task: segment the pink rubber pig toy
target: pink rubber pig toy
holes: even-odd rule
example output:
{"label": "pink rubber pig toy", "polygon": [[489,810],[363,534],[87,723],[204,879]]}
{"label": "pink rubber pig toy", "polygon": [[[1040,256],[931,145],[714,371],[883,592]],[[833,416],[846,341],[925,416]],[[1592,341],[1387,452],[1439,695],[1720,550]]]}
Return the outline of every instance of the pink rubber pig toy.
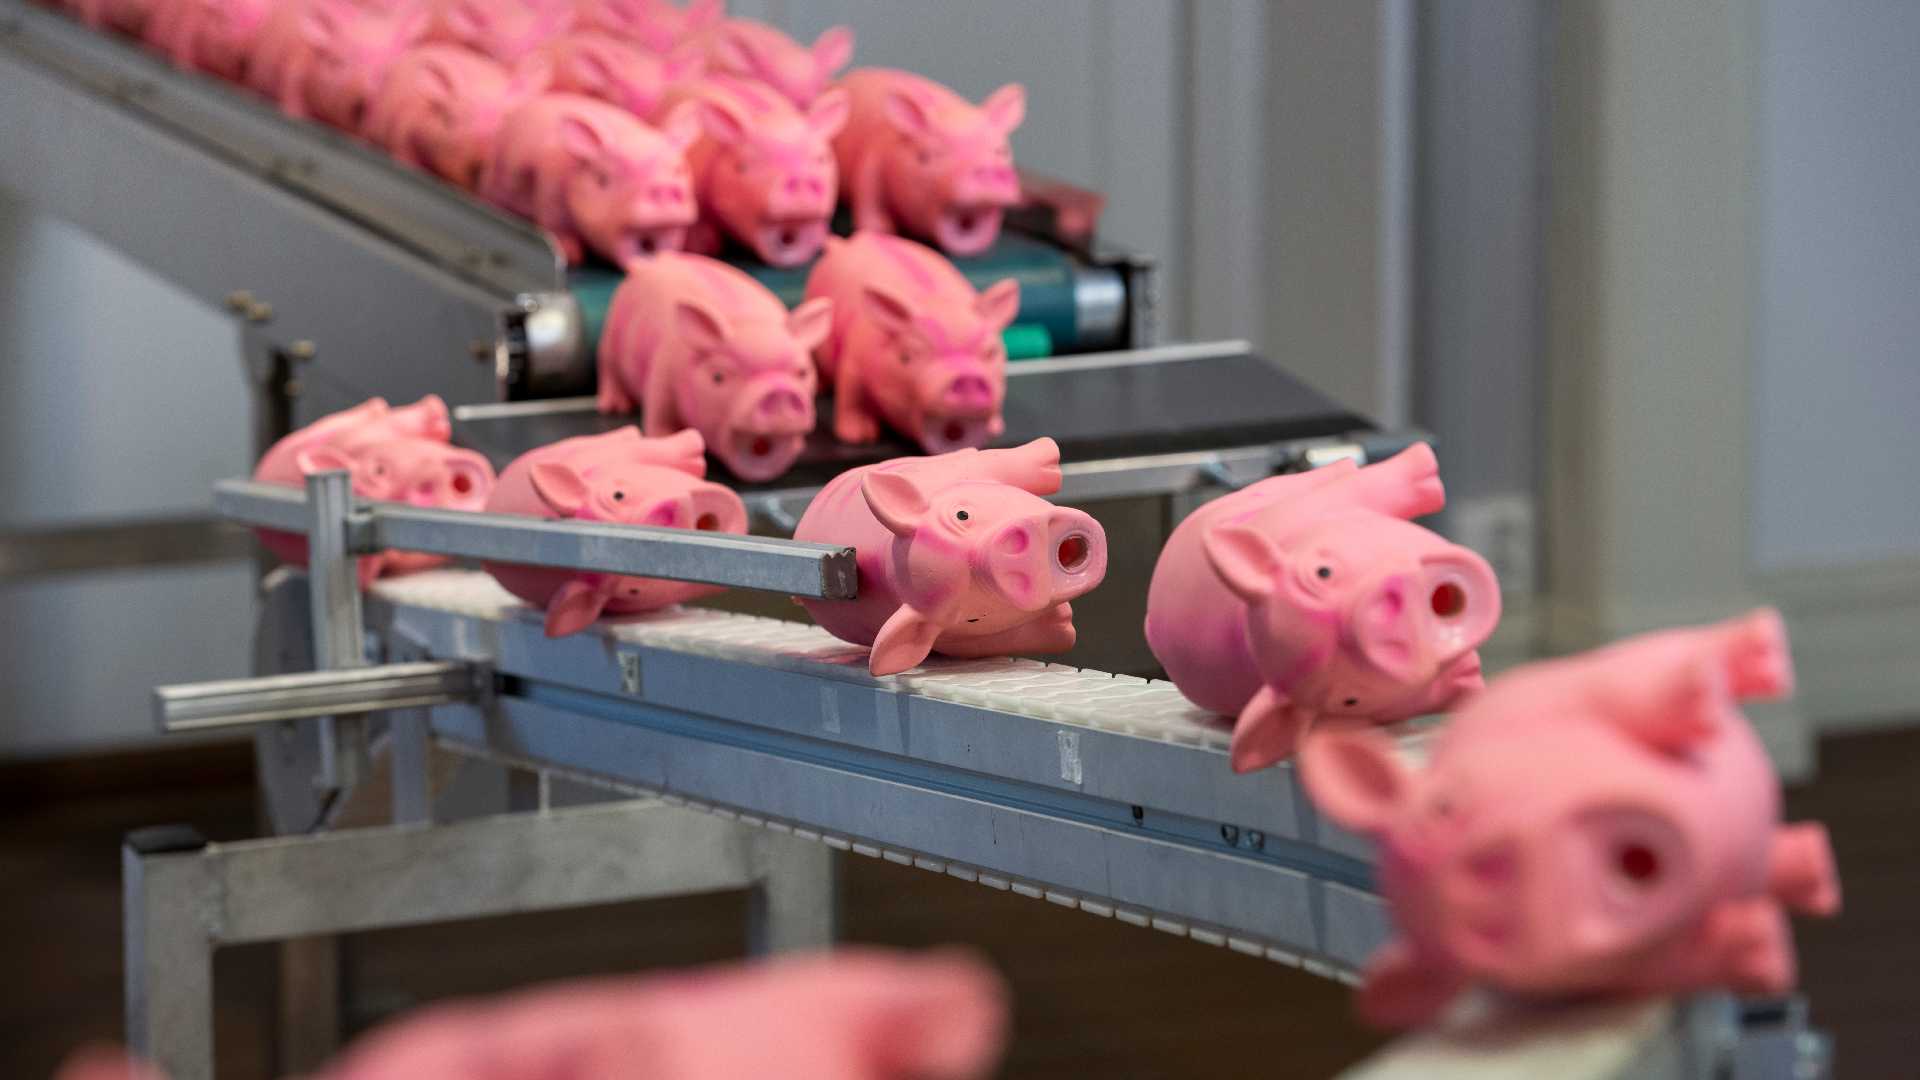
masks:
{"label": "pink rubber pig toy", "polygon": [[[1005,986],[986,964],[960,953],[905,955],[864,947],[656,976],[602,978],[528,990],[493,1000],[436,1005],[368,1034],[310,1080],[758,1080],[970,1080],[990,1075],[1005,1045],[1009,1012]],[[95,1049],[72,1057],[55,1080],[164,1080],[157,1072],[137,1065],[121,1051]]]}
{"label": "pink rubber pig toy", "polygon": [[1779,780],[1737,702],[1789,694],[1793,668],[1778,614],[1761,610],[1720,624],[1646,634],[1574,658],[1530,664],[1498,679],[1440,729],[1425,769],[1408,768],[1383,734],[1364,730],[1310,736],[1298,760],[1306,789],[1326,815],[1380,843],[1379,883],[1400,933],[1371,959],[1358,1003],[1364,1016],[1385,1027],[1418,1024],[1433,1018],[1471,981],[1516,994],[1671,993],[1726,987],[1742,993],[1781,994],[1795,983],[1795,958],[1784,910],[1831,916],[1841,902],[1827,831],[1817,823],[1781,826]]}
{"label": "pink rubber pig toy", "polygon": [[1444,496],[1433,451],[1421,443],[1384,462],[1360,469],[1347,460],[1308,472],[1274,477],[1208,503],[1177,526],[1158,560],[1150,586],[1145,631],[1149,645],[1174,683],[1195,704],[1236,717],[1230,758],[1235,772],[1261,768],[1290,756],[1307,730],[1317,724],[1384,724],[1443,710],[1483,686],[1477,649],[1493,631],[1500,614],[1499,585],[1485,560],[1410,521],[1443,508]]}
{"label": "pink rubber pig toy", "polygon": [[[605,434],[571,438],[530,451],[506,466],[486,508],[496,513],[745,534],[748,522],[743,502],[732,490],[705,480],[704,445],[698,432],[686,431],[661,439],[646,439],[630,425]],[[721,591],[717,586],[512,564],[487,563],[486,568],[509,592],[546,611],[545,632],[553,638],[583,630],[603,613],[626,614],[648,611]]]}
{"label": "pink rubber pig toy", "polygon": [[670,85],[699,76],[706,61],[697,49],[686,48],[664,57],[629,40],[600,31],[576,31],[550,39],[536,55],[552,68],[553,90],[596,97],[644,118],[655,115]]}
{"label": "pink rubber pig toy", "polygon": [[796,107],[805,111],[829,88],[835,74],[851,60],[854,49],[854,33],[845,26],[827,29],[811,46],[802,46],[774,26],[752,19],[731,17],[708,29],[702,37],[710,70],[763,83],[788,99]]}
{"label": "pink rubber pig toy", "polygon": [[994,91],[976,108],[944,86],[908,72],[866,67],[851,72],[840,82],[851,96],[851,116],[834,145],[857,229],[904,233],[926,239],[949,255],[964,256],[983,253],[997,239],[1005,208],[1019,202],[1020,190],[1008,138],[1025,116],[1025,89],[1014,83]]}
{"label": "pink rubber pig toy", "polygon": [[[303,487],[309,473],[348,470],[355,495],[363,499],[400,502],[418,506],[477,511],[484,506],[496,482],[493,470],[483,455],[446,444],[450,431],[446,406],[439,397],[431,395],[412,405],[396,409],[379,397],[323,418],[278,440],[263,456],[252,477],[258,482]],[[363,589],[381,575],[403,573],[445,564],[446,557],[412,552],[386,551],[357,559],[358,580]],[[260,529],[262,544],[284,561],[305,566],[308,546],[303,535]]]}
{"label": "pink rubber pig toy", "polygon": [[1001,333],[1019,313],[1019,282],[1008,277],[979,293],[943,256],[913,241],[881,233],[859,232],[848,240],[828,239],[826,255],[812,268],[805,296],[830,298],[834,305],[834,331],[816,352],[824,376],[834,384],[834,434],[844,442],[863,444],[877,440],[881,418],[931,453],[981,446],[1002,434],[1007,358]]}
{"label": "pink rubber pig toy", "polygon": [[181,69],[200,70],[233,82],[245,81],[253,49],[273,6],[272,0],[160,0],[145,28],[146,40]]}
{"label": "pink rubber pig toy", "polygon": [[699,119],[691,113],[677,114],[658,130],[604,100],[576,94],[550,93],[535,98],[510,111],[496,138],[493,158],[483,173],[480,195],[497,205],[530,218],[550,232],[570,265],[582,262],[589,247],[621,266],[656,253],[680,248],[698,214],[685,152],[699,134]]}
{"label": "pink rubber pig toy", "polygon": [[109,29],[141,37],[161,0],[78,0],[71,5],[84,23],[98,29]]}
{"label": "pink rubber pig toy", "polygon": [[572,0],[433,0],[433,23],[427,34],[428,40],[445,42],[464,47],[511,66],[537,51],[549,40],[565,32],[572,24],[574,13]]}
{"label": "pink rubber pig toy", "polygon": [[352,0],[288,0],[270,14],[259,35],[248,71],[248,85],[274,99],[288,116],[310,118],[356,133],[364,124],[372,96],[392,64],[422,38],[431,22],[431,11],[417,2],[355,4]]}
{"label": "pink rubber pig toy", "polygon": [[859,598],[839,601],[799,600],[817,624],[844,641],[871,646],[869,671],[876,676],[908,671],[936,651],[955,658],[1063,652],[1076,641],[1070,602],[1101,582],[1107,566],[1106,537],[1099,523],[1082,511],[1050,505],[1043,497],[1060,490],[1059,447],[1043,437],[1013,449],[961,450],[933,457],[903,458],[851,470],[833,479],[811,503],[794,532],[795,539],[856,547]]}
{"label": "pink rubber pig toy", "polygon": [[737,78],[711,77],[672,87],[660,105],[662,111],[693,105],[699,109],[706,134],[687,153],[701,208],[701,223],[688,241],[688,249],[711,255],[721,250],[720,232],[732,237],[770,266],[792,268],[816,257],[828,235],[838,189],[838,172],[829,142],[847,119],[847,97],[836,89],[821,96],[803,114],[768,86]]}
{"label": "pink rubber pig toy", "polygon": [[504,117],[514,107],[546,89],[549,74],[537,57],[510,70],[493,59],[454,44],[431,44],[414,47],[395,62],[373,100],[361,135],[405,164],[425,169],[470,191],[477,188]]}
{"label": "pink rubber pig toy", "polygon": [[626,414],[643,407],[645,433],[656,438],[690,427],[700,432],[710,452],[738,478],[752,482],[771,480],[790,468],[815,424],[816,372],[809,353],[827,335],[832,317],[830,301],[809,300],[789,313],[769,289],[731,265],[698,255],[669,253],[629,264],[627,277],[615,292],[600,341],[598,406],[603,413]]}
{"label": "pink rubber pig toy", "polygon": [[628,39],[655,53],[667,55],[688,44],[697,42],[702,32],[725,18],[724,0],[691,0],[683,7],[668,0],[576,0],[576,27],[604,32]]}

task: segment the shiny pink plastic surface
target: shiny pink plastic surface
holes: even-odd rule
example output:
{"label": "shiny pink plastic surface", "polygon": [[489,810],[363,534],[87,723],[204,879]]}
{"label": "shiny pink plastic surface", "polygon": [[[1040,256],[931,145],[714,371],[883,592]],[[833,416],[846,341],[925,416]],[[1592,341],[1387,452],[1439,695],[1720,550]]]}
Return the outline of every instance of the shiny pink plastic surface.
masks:
{"label": "shiny pink plastic surface", "polygon": [[852,70],[840,83],[850,94],[851,116],[834,144],[856,229],[903,233],[925,240],[951,256],[978,255],[997,240],[1005,208],[1019,202],[1020,190],[1008,138],[1025,117],[1025,90],[1018,84],[1003,85],[976,107],[942,85],[911,73],[878,67]]}
{"label": "shiny pink plastic surface", "polygon": [[548,72],[538,61],[524,63],[511,72],[496,61],[455,44],[430,44],[412,48],[394,64],[372,102],[362,135],[401,162],[426,170],[470,190],[477,187],[506,112],[547,88]]}
{"label": "shiny pink plastic surface", "polygon": [[545,42],[565,32],[573,23],[574,7],[572,0],[432,0],[433,22],[428,32],[428,39],[458,45],[490,57],[504,64],[512,65],[538,50]]}
{"label": "shiny pink plastic surface", "polygon": [[836,73],[851,61],[854,50],[854,33],[845,26],[827,29],[809,47],[796,42],[782,31],[761,21],[744,18],[729,18],[699,35],[711,71],[752,80],[767,85],[800,109],[806,109],[829,88]]}
{"label": "shiny pink plastic surface", "polygon": [[200,70],[231,81],[244,81],[251,54],[273,6],[272,0],[159,0],[144,28],[145,40],[180,68]]}
{"label": "shiny pink plastic surface", "polygon": [[1819,824],[1781,825],[1779,780],[1738,702],[1782,697],[1791,691],[1792,667],[1783,626],[1776,612],[1763,609],[1720,624],[1648,634],[1579,656],[1527,665],[1494,681],[1441,728],[1424,769],[1402,762],[1385,735],[1367,730],[1310,735],[1298,760],[1305,787],[1325,815],[1379,842],[1379,884],[1399,933],[1370,961],[1359,1003],[1369,1020],[1391,1026],[1424,1023],[1471,982],[1518,994],[1671,993],[1718,988],[1776,996],[1793,987],[1796,966],[1785,911],[1828,916],[1839,909],[1840,891],[1826,832]]}
{"label": "shiny pink plastic surface", "polygon": [[508,210],[530,218],[550,232],[569,263],[580,263],[589,247],[619,265],[683,245],[688,227],[697,219],[697,207],[684,152],[699,134],[698,118],[682,113],[657,130],[617,106],[580,94],[550,93],[533,98],[510,111],[496,136],[493,156],[482,176],[480,196]]}
{"label": "shiny pink plastic surface", "polygon": [[599,345],[598,407],[604,413],[625,414],[641,409],[645,434],[659,438],[690,427],[700,432],[709,451],[737,477],[754,482],[773,479],[790,468],[814,426],[817,377],[810,352],[829,332],[831,302],[811,299],[789,313],[771,291],[736,268],[713,259],[684,253],[668,253],[631,263],[627,277],[614,294]]}
{"label": "shiny pink plastic surface", "polygon": [[670,85],[698,76],[705,61],[696,48],[686,48],[664,57],[629,40],[606,32],[577,30],[548,40],[537,53],[551,69],[553,90],[596,97],[642,117],[653,117]]}
{"label": "shiny pink plastic surface", "polygon": [[1100,584],[1107,566],[1106,536],[1097,521],[1081,511],[1052,505],[1042,497],[1060,490],[1059,447],[1045,437],[1013,449],[961,450],[933,457],[898,459],[852,470],[833,479],[811,503],[795,530],[795,539],[855,547],[858,566],[858,599],[841,601],[800,600],[816,623],[844,641],[871,646],[869,669],[875,675],[895,674],[921,664],[931,652],[963,657],[1063,652],[1076,641],[1070,601]]}
{"label": "shiny pink plastic surface", "polygon": [[1300,737],[1317,724],[1380,724],[1440,711],[1482,686],[1477,649],[1493,631],[1501,611],[1498,584],[1484,559],[1410,522],[1445,506],[1433,450],[1421,443],[1386,461],[1360,469],[1348,460],[1303,473],[1273,477],[1206,504],[1177,527],[1160,555],[1149,589],[1145,637],[1170,678],[1194,703],[1235,717],[1231,761],[1236,772],[1262,767],[1292,755]]}
{"label": "shiny pink plastic surface", "polygon": [[[665,438],[646,439],[631,425],[600,435],[575,437],[532,450],[506,466],[486,507],[487,511],[549,518],[744,533],[748,524],[744,505],[733,491],[705,480],[704,446],[698,432],[686,431]],[[554,638],[579,631],[602,615],[643,612],[722,591],[718,587],[674,581],[489,562],[485,568],[510,592],[547,612],[546,633]]]}
{"label": "shiny pink plastic surface", "polygon": [[347,0],[288,0],[270,13],[256,41],[247,72],[247,84],[276,101],[283,111],[294,117],[310,118],[356,133],[363,126],[372,97],[389,67],[422,38],[431,22],[431,11],[419,0],[404,0],[383,4],[360,4]]}
{"label": "shiny pink plastic surface", "polygon": [[847,240],[833,239],[808,278],[806,295],[833,301],[833,331],[816,352],[823,376],[835,387],[834,434],[844,442],[860,444],[876,441],[882,420],[932,453],[985,445],[1002,434],[1007,358],[1001,334],[1019,312],[1019,285],[1014,278],[1003,279],[980,293],[939,253],[905,238],[861,231]]}
{"label": "shiny pink plastic surface", "polygon": [[838,193],[838,173],[829,142],[847,120],[846,96],[835,89],[817,98],[804,114],[767,85],[733,77],[711,77],[681,84],[668,91],[659,108],[663,116],[678,108],[693,108],[701,118],[705,134],[687,153],[701,208],[701,222],[688,242],[688,250],[717,255],[723,234],[750,250],[769,266],[800,266],[818,254],[825,240]]}

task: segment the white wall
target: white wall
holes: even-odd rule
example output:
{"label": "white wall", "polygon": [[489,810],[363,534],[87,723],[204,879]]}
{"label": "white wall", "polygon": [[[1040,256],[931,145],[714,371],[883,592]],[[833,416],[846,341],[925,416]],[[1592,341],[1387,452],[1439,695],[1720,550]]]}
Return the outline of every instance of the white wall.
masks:
{"label": "white wall", "polygon": [[1764,96],[1759,118],[1760,194],[1757,225],[1761,250],[1754,441],[1753,561],[1763,571],[1920,557],[1920,288],[1920,5],[1907,0],[1856,0],[1822,4],[1772,0],[1766,6],[1761,59]]}

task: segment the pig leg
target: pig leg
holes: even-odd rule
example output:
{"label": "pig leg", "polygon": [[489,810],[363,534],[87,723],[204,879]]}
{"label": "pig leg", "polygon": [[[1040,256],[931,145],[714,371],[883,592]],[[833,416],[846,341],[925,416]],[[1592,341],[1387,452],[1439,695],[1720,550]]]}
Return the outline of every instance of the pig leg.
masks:
{"label": "pig leg", "polygon": [[1778,995],[1791,989],[1796,979],[1796,963],[1784,909],[1770,898],[1723,902],[1708,912],[1704,940],[1715,962],[1702,986],[1724,985],[1741,994]]}
{"label": "pig leg", "polygon": [[1295,706],[1273,687],[1263,685],[1237,716],[1233,731],[1230,758],[1233,771],[1242,773],[1265,767],[1292,756],[1311,723],[1312,715]]}
{"label": "pig leg", "polygon": [[1463,989],[1464,981],[1451,967],[1426,960],[1402,939],[1393,938],[1377,950],[1367,963],[1357,1001],[1358,1011],[1368,1023],[1384,1028],[1401,1028],[1423,1026],[1438,1018],[1452,999]]}
{"label": "pig leg", "polygon": [[1840,909],[1841,897],[1834,859],[1826,828],[1816,821],[1783,826],[1775,830],[1769,850],[1768,891],[1773,898],[1797,913],[1830,917]]}
{"label": "pig leg", "polygon": [[857,163],[849,187],[855,230],[871,230],[886,233],[895,233],[897,229],[886,207],[883,172],[883,153],[878,150],[868,150]]}
{"label": "pig leg", "polygon": [[386,557],[383,553],[360,557],[356,562],[356,575],[358,588],[362,591],[368,590],[386,569]]}
{"label": "pig leg", "polygon": [[1778,612],[1763,608],[1722,624],[1716,628],[1720,658],[1725,667],[1729,688],[1739,700],[1776,699],[1791,694],[1793,683],[1792,663],[1783,622]]}
{"label": "pig leg", "polygon": [[[642,433],[649,438],[664,438],[688,427],[678,415],[672,392],[670,367],[655,356],[646,371],[640,404],[642,415]],[[623,377],[616,371],[612,376],[625,387]]]}
{"label": "pig leg", "polygon": [[1062,602],[1035,620],[992,634],[970,637],[943,638],[936,643],[937,651],[949,656],[963,658],[1000,656],[1034,653],[1050,654],[1064,652],[1072,648],[1077,638],[1070,604]]}
{"label": "pig leg", "polygon": [[546,637],[555,638],[570,635],[590,625],[598,618],[616,587],[619,579],[615,576],[588,575],[568,581],[548,601],[545,628]]}
{"label": "pig leg", "polygon": [[1062,483],[1059,447],[1052,439],[1044,436],[1021,446],[1005,449],[978,451],[970,460],[974,478],[995,480],[1043,497],[1057,493]]}
{"label": "pig leg", "polygon": [[881,628],[871,649],[869,668],[872,675],[879,676],[896,674],[924,663],[943,628],[911,607],[903,603]]}
{"label": "pig leg", "polygon": [[860,375],[860,365],[854,356],[841,355],[835,374],[834,435],[840,441],[856,445],[872,443],[879,438],[879,423],[867,401]]}
{"label": "pig leg", "polygon": [[565,261],[570,266],[578,266],[585,261],[585,250],[583,241],[579,235],[569,230],[554,228],[549,230]]}
{"label": "pig leg", "polygon": [[633,451],[634,459],[683,472],[696,477],[704,477],[706,473],[706,459],[704,453],[704,441],[698,432],[688,428],[659,440],[637,441]]}
{"label": "pig leg", "polygon": [[710,256],[716,256],[720,254],[724,245],[721,232],[712,219],[703,214],[687,231],[683,250],[692,253]]}
{"label": "pig leg", "polygon": [[1475,650],[1459,658],[1431,683],[1415,708],[1414,716],[1449,711],[1469,696],[1486,688],[1479,654]]}
{"label": "pig leg", "polygon": [[1357,503],[1386,514],[1408,520],[1434,513],[1444,508],[1445,494],[1439,475],[1437,459],[1429,444],[1418,443],[1387,460],[1361,469],[1349,475],[1347,489],[1353,492]]}
{"label": "pig leg", "polygon": [[[599,370],[596,406],[600,413],[612,415],[628,415],[635,411],[635,403],[626,392],[620,374],[610,365],[602,365]],[[649,429],[649,436],[654,433]]]}

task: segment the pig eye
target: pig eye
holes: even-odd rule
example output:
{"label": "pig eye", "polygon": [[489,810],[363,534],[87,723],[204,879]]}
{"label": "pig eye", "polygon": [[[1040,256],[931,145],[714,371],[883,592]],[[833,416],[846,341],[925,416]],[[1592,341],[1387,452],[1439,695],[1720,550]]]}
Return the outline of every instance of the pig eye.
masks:
{"label": "pig eye", "polygon": [[725,382],[726,376],[724,372],[719,370],[715,370],[711,372],[711,381],[716,386],[721,385]]}
{"label": "pig eye", "polygon": [[969,512],[966,509],[956,510],[955,516],[956,520],[963,522],[969,520],[970,516]]}
{"label": "pig eye", "polygon": [[625,494],[623,490],[616,490],[611,494],[611,498],[618,503],[625,500]]}
{"label": "pig eye", "polygon": [[1343,700],[1343,706],[1350,708],[1355,707],[1359,705],[1359,699],[1354,697],[1350,697]]}
{"label": "pig eye", "polygon": [[903,365],[909,365],[911,362],[911,357],[909,353],[903,350],[898,355],[899,362]]}
{"label": "pig eye", "polygon": [[1333,575],[1332,567],[1323,565],[1316,569],[1315,573],[1318,578],[1322,580],[1330,579]]}

